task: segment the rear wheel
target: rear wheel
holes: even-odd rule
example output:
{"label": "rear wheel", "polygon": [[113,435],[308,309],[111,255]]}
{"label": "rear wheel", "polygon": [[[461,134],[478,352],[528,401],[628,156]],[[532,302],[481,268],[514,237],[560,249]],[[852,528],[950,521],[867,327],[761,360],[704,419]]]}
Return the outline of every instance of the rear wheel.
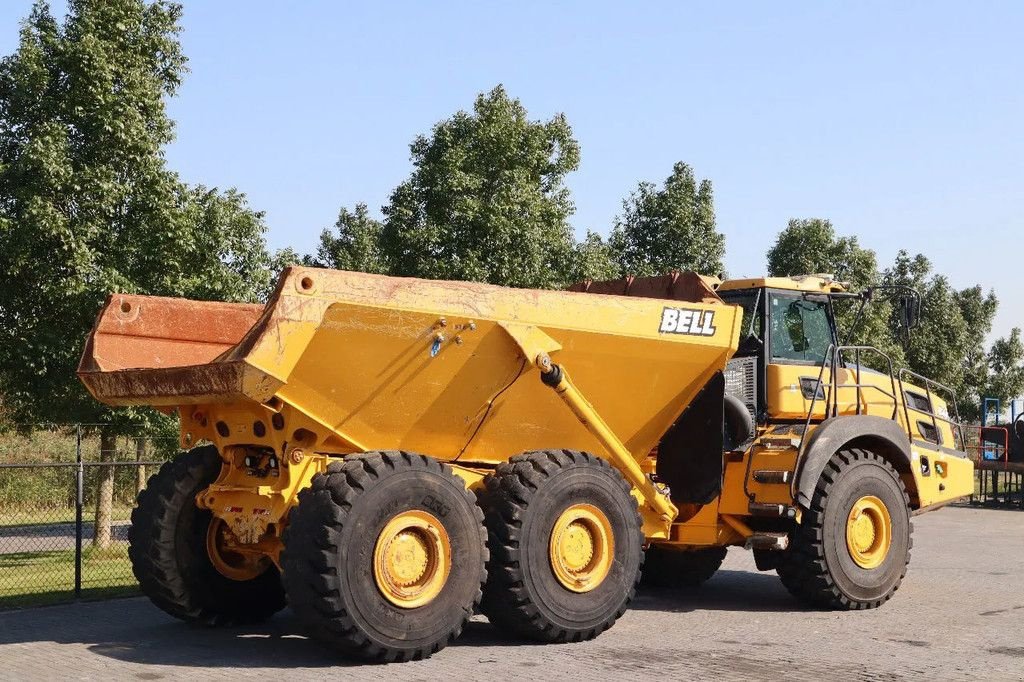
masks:
{"label": "rear wheel", "polygon": [[801,524],[790,533],[790,546],[779,558],[777,572],[790,593],[813,605],[841,609],[873,609],[888,600],[898,588],[906,571],[910,556],[912,525],[909,513],[909,498],[899,475],[888,462],[873,453],[859,449],[848,449],[836,453],[825,468]]}
{"label": "rear wheel", "polygon": [[482,610],[494,625],[516,635],[544,642],[578,641],[592,638],[610,627],[624,613],[635,593],[643,560],[641,521],[629,484],[607,462],[589,454],[566,450],[531,452],[511,458],[486,479],[486,490],[483,494],[491,554]]}
{"label": "rear wheel", "polygon": [[172,616],[188,621],[216,624],[259,621],[284,608],[285,600],[279,572],[268,558],[238,552],[229,529],[209,511],[196,507],[195,497],[216,479],[221,469],[221,460],[214,445],[189,450],[163,465],[139,495],[129,531],[129,555],[134,573],[144,594],[157,606]]}
{"label": "rear wheel", "polygon": [[646,551],[641,584],[656,587],[672,588],[679,587],[696,587],[710,579],[720,567],[727,553],[727,547],[711,547],[692,550],[681,550],[663,546],[653,545]]}
{"label": "rear wheel", "polygon": [[429,457],[403,452],[381,452],[349,457],[329,465],[326,473],[314,476],[310,487],[302,491],[285,530],[282,563],[289,602],[312,635],[332,645],[346,655],[373,661],[402,661],[429,657],[458,636],[480,600],[487,553],[482,513],[460,478],[447,466]]}

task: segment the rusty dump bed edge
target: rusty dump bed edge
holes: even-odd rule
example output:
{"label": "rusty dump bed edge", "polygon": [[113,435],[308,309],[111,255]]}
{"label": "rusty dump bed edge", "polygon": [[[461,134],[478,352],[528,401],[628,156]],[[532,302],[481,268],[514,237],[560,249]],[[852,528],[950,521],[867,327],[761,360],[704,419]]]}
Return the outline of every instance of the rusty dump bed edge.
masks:
{"label": "rusty dump bed edge", "polygon": [[259,320],[266,306],[255,304],[197,301],[185,299],[123,294],[115,294],[108,297],[87,340],[77,373],[92,395],[107,403],[117,405],[180,403],[182,399],[231,400],[240,397],[246,365],[239,361],[216,361],[240,342]]}
{"label": "rusty dump bed edge", "polygon": [[617,279],[600,281],[586,280],[569,286],[568,291],[613,295],[642,297],[666,300],[688,301],[698,303],[722,303],[713,286],[721,282],[718,278],[702,276],[694,272],[686,271],[674,271],[664,275],[636,277],[632,275]]}

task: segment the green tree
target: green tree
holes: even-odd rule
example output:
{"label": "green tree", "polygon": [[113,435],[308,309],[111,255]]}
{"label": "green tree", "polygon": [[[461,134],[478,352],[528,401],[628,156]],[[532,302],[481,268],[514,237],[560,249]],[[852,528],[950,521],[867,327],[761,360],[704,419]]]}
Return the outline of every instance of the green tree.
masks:
{"label": "green tree", "polygon": [[813,218],[809,219],[791,219],[767,254],[768,273],[772,276],[790,276],[823,273],[831,274],[841,281],[849,281],[854,288],[862,288],[874,283],[877,276],[877,259],[874,251],[861,247],[856,237],[842,237],[837,234],[831,222],[826,219]]}
{"label": "green tree", "polygon": [[674,270],[691,270],[702,274],[717,275],[722,272],[725,249],[724,236],[716,230],[711,181],[705,179],[698,184],[690,166],[678,161],[660,189],[651,182],[641,182],[637,188],[623,203],[623,214],[617,218],[610,240],[621,275],[662,275]]}
{"label": "green tree", "polygon": [[946,385],[952,390],[963,418],[976,419],[979,409],[979,403],[986,379],[984,340],[990,331],[998,303],[994,293],[984,294],[978,286],[956,290],[944,275],[933,273],[930,261],[921,254],[912,257],[905,251],[900,251],[892,267],[886,270],[883,278],[886,283],[910,286],[918,290],[922,297],[921,320],[912,333],[899,339],[909,368],[917,373]]}
{"label": "green tree", "polygon": [[[70,0],[64,24],[57,23],[45,2],[37,2],[22,25],[18,50],[0,62],[0,269],[6,276],[0,291],[0,384],[6,418],[15,422],[100,423],[101,459],[112,458],[116,435],[160,422],[150,410],[111,410],[91,399],[74,375],[83,341],[105,296],[115,291],[249,301],[267,286],[263,215],[250,211],[242,194],[187,187],[166,166],[163,149],[173,138],[173,123],[165,112],[165,101],[178,89],[187,64],[179,44],[181,6],[161,0]],[[101,546],[109,542],[113,467],[102,467],[95,542]]]}
{"label": "green tree", "polygon": [[575,244],[570,270],[572,283],[588,280],[601,281],[619,277],[619,266],[615,259],[615,255],[610,245],[602,239],[600,235],[588,230],[584,240]]}
{"label": "green tree", "polygon": [[579,146],[565,117],[559,114],[547,121],[532,121],[520,101],[509,97],[501,85],[476,98],[472,112],[461,111],[435,125],[430,135],[416,137],[410,148],[414,168],[410,176],[395,189],[383,211],[382,252],[392,274],[458,280],[467,280],[522,287],[547,288],[565,285],[573,247],[572,235],[568,219],[575,209],[563,179],[579,165]]}
{"label": "green tree", "polygon": [[[880,282],[875,251],[861,247],[856,237],[843,237],[838,235],[830,221],[818,218],[807,219],[791,219],[767,253],[767,269],[770,276],[793,276],[811,274],[831,274],[841,281],[848,282],[852,291],[857,292]],[[841,343],[873,345],[891,356],[898,365],[902,362],[902,349],[891,333],[892,305],[884,294],[880,294],[862,308],[859,301],[838,301],[834,304]],[[865,358],[865,362],[881,368],[881,358]]]}
{"label": "green tree", "polygon": [[273,261],[268,255],[264,236],[266,232],[264,212],[251,209],[245,195],[233,188],[222,192],[199,185],[188,188],[182,185],[178,188],[180,205],[171,211],[178,213],[182,224],[159,250],[148,252],[148,268],[135,273],[135,286],[145,293],[180,296],[203,300],[240,301],[265,301],[267,291],[275,283],[279,268],[274,270]]}
{"label": "green tree", "polygon": [[1009,336],[995,340],[986,356],[987,375],[982,397],[992,397],[1000,400],[1001,405],[1008,408],[1010,401],[1021,396],[1024,391],[1024,343],[1020,328],[1013,328]]}
{"label": "green tree", "polygon": [[268,275],[265,288],[258,293],[257,300],[268,300],[273,293],[277,285],[280,275],[285,268],[295,265],[314,265],[311,256],[299,254],[295,249],[289,246],[276,250],[269,258]]}
{"label": "green tree", "polygon": [[353,212],[343,207],[340,211],[335,225],[336,235],[327,229],[322,232],[316,255],[308,260],[313,266],[380,274],[389,273],[389,268],[381,247],[382,223],[370,216],[365,203],[358,203]]}

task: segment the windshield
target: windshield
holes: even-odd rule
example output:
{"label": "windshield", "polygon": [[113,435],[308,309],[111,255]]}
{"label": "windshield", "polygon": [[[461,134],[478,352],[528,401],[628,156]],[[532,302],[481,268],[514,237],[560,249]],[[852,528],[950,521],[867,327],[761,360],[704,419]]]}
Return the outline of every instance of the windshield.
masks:
{"label": "windshield", "polygon": [[718,292],[720,296],[726,303],[742,306],[743,314],[741,329],[741,339],[752,336],[759,339],[761,335],[761,317],[757,313],[758,304],[761,294],[760,290],[745,290],[741,291]]}
{"label": "windshield", "polygon": [[797,295],[773,294],[771,298],[770,318],[771,336],[771,361],[795,361],[805,363],[822,364],[828,348],[833,342],[833,334],[829,313],[827,300],[814,300]]}

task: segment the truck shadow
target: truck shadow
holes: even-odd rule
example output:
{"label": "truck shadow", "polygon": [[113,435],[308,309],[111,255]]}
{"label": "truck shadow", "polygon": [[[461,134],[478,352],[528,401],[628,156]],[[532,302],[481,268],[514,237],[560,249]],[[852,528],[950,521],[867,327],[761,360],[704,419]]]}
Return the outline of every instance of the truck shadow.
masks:
{"label": "truck shadow", "polygon": [[642,586],[630,608],[644,610],[684,613],[696,611],[772,612],[797,612],[807,610],[797,599],[788,593],[775,573],[754,573],[749,571],[720,569],[710,580],[698,587],[690,588],[659,588]]}
{"label": "truck shadow", "polygon": [[[210,628],[185,625],[163,614],[142,597],[0,612],[0,646],[41,642],[84,646],[90,653],[126,663],[194,668],[257,668],[280,669],[364,666],[331,653],[323,645],[306,637],[297,619],[287,610],[262,624],[242,627]],[[740,571],[723,570],[702,587],[690,590],[642,589],[633,604],[634,609],[682,613],[704,610],[743,611],[800,611],[800,606],[772,576]],[[545,646],[508,637],[489,624],[484,618],[476,617],[451,647]]]}

